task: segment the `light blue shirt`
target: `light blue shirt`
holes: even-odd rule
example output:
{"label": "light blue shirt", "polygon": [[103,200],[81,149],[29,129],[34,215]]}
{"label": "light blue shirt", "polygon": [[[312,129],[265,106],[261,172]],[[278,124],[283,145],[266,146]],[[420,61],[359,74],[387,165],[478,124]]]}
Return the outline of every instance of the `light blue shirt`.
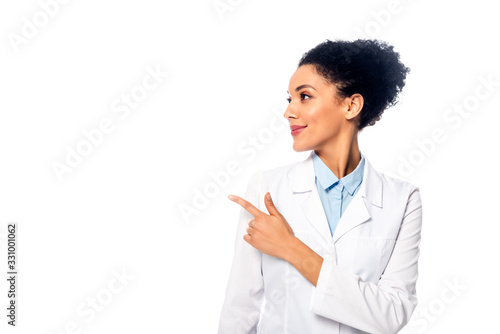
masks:
{"label": "light blue shirt", "polygon": [[354,171],[343,177],[339,180],[335,174],[330,170],[317,154],[313,151],[312,155],[315,174],[316,186],[329,224],[331,235],[333,236],[339,220],[352,199],[359,189],[363,179],[365,158],[361,153],[361,159]]}

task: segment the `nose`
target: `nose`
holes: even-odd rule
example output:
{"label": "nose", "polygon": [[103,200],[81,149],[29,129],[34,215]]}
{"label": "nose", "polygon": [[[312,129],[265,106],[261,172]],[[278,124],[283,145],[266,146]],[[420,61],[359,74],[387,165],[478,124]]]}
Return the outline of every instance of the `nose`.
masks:
{"label": "nose", "polygon": [[297,113],[294,106],[293,107],[293,103],[289,103],[284,113],[284,117],[290,121],[292,119],[296,119],[297,117]]}

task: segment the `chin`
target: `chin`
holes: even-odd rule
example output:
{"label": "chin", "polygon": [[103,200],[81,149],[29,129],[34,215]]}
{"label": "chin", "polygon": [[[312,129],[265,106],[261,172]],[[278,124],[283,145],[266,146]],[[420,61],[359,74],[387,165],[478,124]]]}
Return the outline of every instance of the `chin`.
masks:
{"label": "chin", "polygon": [[308,147],[295,142],[293,144],[293,150],[297,152],[302,152],[311,150],[312,149]]}

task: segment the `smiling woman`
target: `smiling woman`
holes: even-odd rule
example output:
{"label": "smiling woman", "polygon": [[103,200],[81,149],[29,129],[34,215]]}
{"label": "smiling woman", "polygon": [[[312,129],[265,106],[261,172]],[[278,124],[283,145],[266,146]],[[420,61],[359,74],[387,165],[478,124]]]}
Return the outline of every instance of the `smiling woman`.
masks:
{"label": "smiling woman", "polygon": [[253,174],[244,198],[230,195],[230,199],[241,206],[234,257],[219,325],[219,334],[258,333],[312,333],[317,334],[346,333],[398,333],[409,320],[417,303],[415,287],[417,278],[422,209],[419,188],[407,182],[389,177],[374,169],[365,155],[359,150],[357,136],[364,127],[374,125],[386,108],[396,103],[397,94],[402,90],[409,69],[402,64],[392,46],[376,40],[336,41],[327,40],[305,54],[289,82],[289,104],[283,116],[289,121],[295,151],[312,151],[306,160]]}

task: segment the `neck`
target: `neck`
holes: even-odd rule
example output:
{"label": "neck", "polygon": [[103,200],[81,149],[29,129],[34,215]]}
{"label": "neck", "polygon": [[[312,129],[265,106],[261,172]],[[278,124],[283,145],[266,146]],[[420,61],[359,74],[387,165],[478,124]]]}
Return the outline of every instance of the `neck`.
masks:
{"label": "neck", "polygon": [[332,172],[340,179],[349,174],[355,169],[361,160],[361,156],[358,145],[357,135],[358,131],[354,129],[344,135],[337,138],[334,142],[326,143],[320,148],[314,150],[315,152]]}

